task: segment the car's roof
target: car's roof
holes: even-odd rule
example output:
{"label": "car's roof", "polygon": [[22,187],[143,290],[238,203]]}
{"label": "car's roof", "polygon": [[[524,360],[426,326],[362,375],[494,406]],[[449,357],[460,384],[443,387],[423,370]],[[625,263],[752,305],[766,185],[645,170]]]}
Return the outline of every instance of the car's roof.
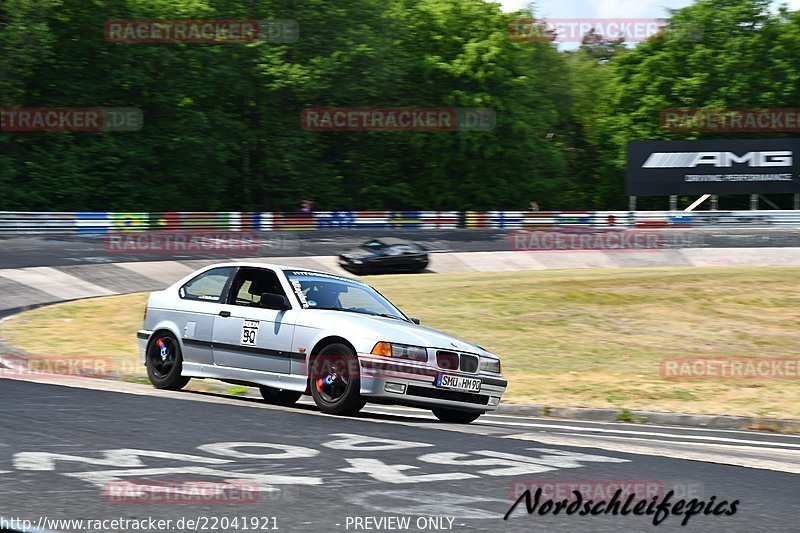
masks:
{"label": "car's roof", "polygon": [[380,237],[378,238],[370,239],[364,242],[369,242],[378,241],[385,244],[389,245],[393,245],[406,244],[404,245],[415,244],[411,241],[405,240],[397,238],[391,237]]}
{"label": "car's roof", "polygon": [[272,263],[258,262],[251,262],[238,261],[232,262],[218,263],[206,266],[205,269],[223,267],[242,267],[265,268],[272,268],[282,270],[294,270],[312,273],[316,273],[326,275],[333,275],[339,277],[351,279],[335,273],[314,268],[308,268],[295,265],[285,265]]}

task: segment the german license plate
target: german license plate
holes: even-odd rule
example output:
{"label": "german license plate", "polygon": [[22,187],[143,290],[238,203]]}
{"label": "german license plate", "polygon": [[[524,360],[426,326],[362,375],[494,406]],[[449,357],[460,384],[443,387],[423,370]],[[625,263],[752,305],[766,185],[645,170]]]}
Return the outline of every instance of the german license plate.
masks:
{"label": "german license plate", "polygon": [[467,392],[480,392],[481,386],[481,379],[458,376],[446,374],[439,374],[435,384],[438,387]]}

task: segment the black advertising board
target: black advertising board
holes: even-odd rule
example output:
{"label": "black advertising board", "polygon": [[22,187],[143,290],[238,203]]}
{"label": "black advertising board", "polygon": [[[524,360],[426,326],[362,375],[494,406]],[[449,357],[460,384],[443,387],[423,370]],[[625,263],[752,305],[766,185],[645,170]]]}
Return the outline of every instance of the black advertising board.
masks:
{"label": "black advertising board", "polygon": [[722,194],[776,194],[800,192],[800,139],[762,139],[756,140],[662,141],[632,141],[627,144],[627,166],[626,191],[628,195],[641,196]]}

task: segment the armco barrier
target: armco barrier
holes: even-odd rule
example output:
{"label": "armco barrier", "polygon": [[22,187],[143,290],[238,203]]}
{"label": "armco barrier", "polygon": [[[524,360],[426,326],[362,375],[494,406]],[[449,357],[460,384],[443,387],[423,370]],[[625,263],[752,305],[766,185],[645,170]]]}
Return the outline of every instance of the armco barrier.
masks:
{"label": "armco barrier", "polygon": [[307,213],[273,212],[0,212],[0,235],[45,235],[100,234],[120,232],[161,230],[170,231],[212,230],[217,231],[292,231],[370,229],[442,230],[459,228],[505,230],[583,227],[600,228],[678,228],[707,227],[800,226],[800,211],[704,211],[690,212],[674,211],[489,211],[485,212],[429,211],[322,211]]}

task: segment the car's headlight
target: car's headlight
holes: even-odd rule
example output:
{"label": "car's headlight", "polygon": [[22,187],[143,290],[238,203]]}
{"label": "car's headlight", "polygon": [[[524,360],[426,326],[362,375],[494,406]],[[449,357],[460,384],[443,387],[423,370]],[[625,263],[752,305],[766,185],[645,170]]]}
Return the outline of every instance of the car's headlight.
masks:
{"label": "car's headlight", "polygon": [[499,359],[482,358],[480,365],[480,370],[483,371],[498,373],[501,373],[501,364]]}
{"label": "car's headlight", "polygon": [[374,355],[378,355],[388,357],[407,359],[418,361],[427,361],[427,350],[423,347],[400,344],[385,342],[377,342],[371,352]]}

